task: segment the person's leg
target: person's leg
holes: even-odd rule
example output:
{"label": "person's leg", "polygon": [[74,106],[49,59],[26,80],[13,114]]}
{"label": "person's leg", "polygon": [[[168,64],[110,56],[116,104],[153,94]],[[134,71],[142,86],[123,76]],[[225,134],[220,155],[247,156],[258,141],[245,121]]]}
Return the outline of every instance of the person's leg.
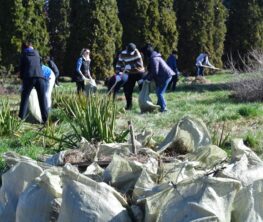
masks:
{"label": "person's leg", "polygon": [[50,76],[50,79],[48,80],[46,92],[47,102],[48,111],[49,110],[51,109],[52,101],[52,91],[55,84],[55,76],[53,72]]}
{"label": "person's leg", "polygon": [[204,74],[204,67],[200,67],[200,76],[202,76],[203,78]]}
{"label": "person's leg", "polygon": [[47,82],[46,82],[47,80],[40,78],[35,78],[35,87],[37,92],[39,103],[43,123],[45,123],[47,121],[48,117],[47,97],[46,96]]}
{"label": "person's leg", "polygon": [[170,81],[171,81],[171,78],[169,78],[169,79],[165,81],[165,82],[161,84],[156,87],[156,92],[158,100],[158,106],[159,104],[161,108],[160,111],[162,112],[166,110],[166,102],[164,96],[164,94]]}
{"label": "person's leg", "polygon": [[21,95],[21,100],[20,105],[19,116],[21,119],[25,119],[26,116],[28,111],[28,106],[29,98],[32,88],[33,90],[33,85],[32,78],[28,79],[27,79],[23,81],[23,87]]}
{"label": "person's leg", "polygon": [[126,108],[124,109],[130,110],[132,107],[132,95],[135,84],[137,80],[136,76],[135,75],[137,74],[129,74],[128,81],[125,83],[124,88],[124,92],[126,100]]}
{"label": "person's leg", "polygon": [[77,87],[77,91],[78,95],[81,91],[84,91],[84,81],[78,81],[76,83]]}

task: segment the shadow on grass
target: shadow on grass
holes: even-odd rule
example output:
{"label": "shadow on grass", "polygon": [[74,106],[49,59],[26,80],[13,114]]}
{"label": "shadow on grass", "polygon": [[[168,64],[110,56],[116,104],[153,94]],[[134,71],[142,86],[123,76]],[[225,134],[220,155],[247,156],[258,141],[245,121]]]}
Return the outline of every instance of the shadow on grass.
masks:
{"label": "shadow on grass", "polygon": [[[214,91],[231,90],[233,85],[233,83],[212,83],[208,84],[189,84],[191,85],[184,84],[178,85],[175,91],[176,92],[197,92]],[[168,91],[168,93],[170,92],[172,91]]]}

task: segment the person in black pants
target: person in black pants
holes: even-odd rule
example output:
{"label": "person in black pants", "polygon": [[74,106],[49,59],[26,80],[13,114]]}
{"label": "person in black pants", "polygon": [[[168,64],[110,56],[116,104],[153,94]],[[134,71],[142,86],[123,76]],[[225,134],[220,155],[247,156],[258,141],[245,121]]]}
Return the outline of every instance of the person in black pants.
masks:
{"label": "person in black pants", "polygon": [[128,75],[128,79],[124,86],[124,90],[126,101],[126,105],[125,109],[127,110],[131,110],[132,108],[132,95],[134,87],[137,81],[141,80],[145,72],[142,56],[134,43],[129,43],[126,48],[126,50],[123,50],[119,55],[119,57],[116,66],[116,73],[123,72],[124,72]]}
{"label": "person in black pants", "polygon": [[177,51],[175,50],[173,50],[171,55],[168,57],[167,62],[168,66],[174,71],[175,75],[172,76],[172,79],[167,88],[168,89],[170,90],[170,87],[172,91],[175,91],[176,87],[179,77],[179,71],[177,67]]}
{"label": "person in black pants", "polygon": [[80,58],[77,60],[76,69],[76,73],[73,79],[76,81],[77,88],[77,92],[78,94],[82,91],[84,91],[84,80],[87,79],[92,79],[90,72],[90,61],[91,63],[90,54],[90,50],[85,48],[81,50]]}
{"label": "person in black pants", "polygon": [[28,107],[29,97],[32,89],[35,87],[38,97],[42,118],[43,123],[46,123],[48,116],[47,102],[45,94],[46,84],[46,80],[43,75],[41,67],[40,57],[38,51],[33,48],[32,43],[29,41],[22,44],[22,51],[20,61],[20,77],[22,80],[22,89],[19,116],[21,119],[25,119],[28,111]]}

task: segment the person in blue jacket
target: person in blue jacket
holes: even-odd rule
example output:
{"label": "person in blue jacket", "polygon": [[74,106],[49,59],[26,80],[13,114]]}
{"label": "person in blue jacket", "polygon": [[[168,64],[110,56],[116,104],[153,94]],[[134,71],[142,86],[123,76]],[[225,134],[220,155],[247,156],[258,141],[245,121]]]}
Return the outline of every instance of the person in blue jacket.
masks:
{"label": "person in blue jacket", "polygon": [[46,80],[44,76],[42,71],[41,66],[40,56],[37,50],[34,49],[31,41],[27,41],[22,44],[22,49],[20,61],[20,77],[22,81],[22,85],[21,100],[20,105],[19,116],[21,119],[25,119],[27,114],[28,110],[29,97],[32,89],[35,87],[38,97],[40,108],[43,123],[46,123],[48,117],[47,100],[45,94],[46,84]]}
{"label": "person in blue jacket", "polygon": [[167,62],[168,66],[174,71],[175,75],[173,76],[171,81],[168,86],[168,89],[172,89],[170,90],[175,91],[179,76],[179,71],[177,65],[177,51],[175,50],[173,50],[171,55],[168,57]]}
{"label": "person in blue jacket", "polygon": [[156,94],[158,99],[157,104],[161,107],[159,112],[163,112],[167,111],[166,106],[166,102],[164,96],[164,92],[165,94],[168,85],[172,78],[175,74],[174,72],[167,64],[163,59],[160,53],[156,52],[151,44],[147,44],[144,48],[143,53],[147,56],[149,60],[148,67],[148,74],[145,78],[145,81],[149,81],[154,80],[156,85]]}

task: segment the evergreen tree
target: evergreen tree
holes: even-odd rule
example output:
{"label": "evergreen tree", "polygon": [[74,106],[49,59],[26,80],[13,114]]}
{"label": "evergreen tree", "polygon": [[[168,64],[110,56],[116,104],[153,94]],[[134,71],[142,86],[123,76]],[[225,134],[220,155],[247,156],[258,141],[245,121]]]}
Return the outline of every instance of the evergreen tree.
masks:
{"label": "evergreen tree", "polygon": [[66,45],[69,37],[70,31],[70,23],[69,19],[70,15],[70,0],[49,0],[48,7],[48,16],[49,20],[48,27],[50,37],[51,49],[51,54],[55,59],[55,61],[58,66],[60,70],[60,72],[65,73],[63,69],[65,60],[66,49]]}
{"label": "evergreen tree", "polygon": [[105,76],[112,75],[113,69],[113,61],[116,51],[120,50],[121,44],[122,27],[118,18],[118,10],[116,0],[83,0],[77,1],[71,0],[71,22],[72,26],[69,39],[68,50],[67,64],[67,69],[74,71],[77,58],[82,48],[89,48],[91,52],[91,73],[98,79],[104,78]]}
{"label": "evergreen tree", "polygon": [[226,51],[228,54],[232,54],[233,58],[237,61],[240,56],[244,56],[246,53],[252,49],[262,49],[263,47],[263,0],[230,0],[229,5],[229,16],[228,29],[226,43]]}
{"label": "evergreen tree", "polygon": [[17,57],[20,52],[21,48],[21,44],[25,39],[30,39],[34,42],[34,47],[40,51],[40,54],[44,55],[49,52],[49,38],[48,33],[46,27],[46,17],[43,10],[44,1],[17,0],[0,0],[1,9],[0,10],[0,22],[2,27],[0,45],[2,46],[2,50],[3,62],[6,64],[14,64],[18,61]]}
{"label": "evergreen tree", "polygon": [[177,45],[177,41],[178,35],[176,25],[176,16],[173,10],[173,1],[169,0],[118,0],[118,4],[120,12],[120,19],[122,23],[123,27],[123,47],[130,42],[134,42],[138,47],[142,47],[146,43],[150,43],[154,45],[166,58],[170,53],[172,49],[176,49]]}
{"label": "evergreen tree", "polygon": [[212,63],[217,66],[221,66],[221,59],[223,52],[223,47],[226,32],[225,23],[227,16],[225,8],[220,0],[190,0],[186,1],[175,1],[175,9],[177,12],[178,29],[180,34],[178,43],[179,55],[180,64],[182,64],[182,69],[189,70],[193,70],[195,63],[196,58],[201,52],[207,50],[210,54],[210,59]]}

